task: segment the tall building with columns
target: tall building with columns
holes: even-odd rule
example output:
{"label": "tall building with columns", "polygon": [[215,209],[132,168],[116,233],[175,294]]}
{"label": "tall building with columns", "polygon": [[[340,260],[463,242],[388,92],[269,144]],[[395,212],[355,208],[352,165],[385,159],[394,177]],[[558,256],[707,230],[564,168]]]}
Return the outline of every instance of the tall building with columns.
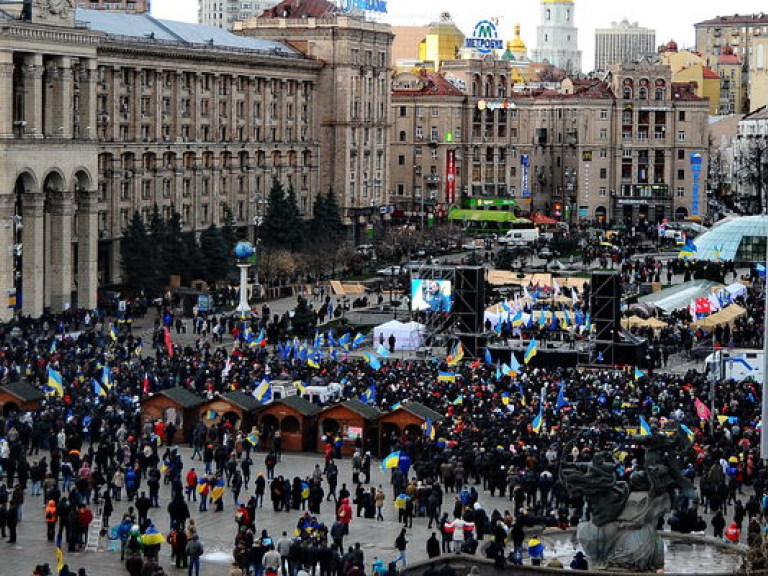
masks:
{"label": "tall building with columns", "polygon": [[259,214],[273,177],[295,188],[303,214],[310,216],[318,181],[319,132],[317,118],[317,85],[322,63],[307,58],[298,51],[278,42],[235,36],[218,28],[156,20],[149,15],[109,14],[102,11],[73,9],[71,1],[26,2],[26,10],[13,19],[0,20],[0,34],[5,40],[0,50],[0,169],[5,176],[0,182],[0,297],[0,321],[12,317],[14,300],[22,315],[39,316],[47,307],[56,313],[71,307],[96,307],[98,285],[120,281],[120,238],[135,210],[148,219],[155,205],[166,215],[179,211],[185,231],[198,231],[219,223],[228,207],[240,229],[247,231]]}
{"label": "tall building with columns", "polygon": [[533,60],[539,62],[546,62],[571,74],[577,74],[581,72],[581,52],[578,48],[578,29],[575,24],[575,5],[574,0],[540,0],[540,24],[537,28],[537,39],[536,48],[533,53]]}

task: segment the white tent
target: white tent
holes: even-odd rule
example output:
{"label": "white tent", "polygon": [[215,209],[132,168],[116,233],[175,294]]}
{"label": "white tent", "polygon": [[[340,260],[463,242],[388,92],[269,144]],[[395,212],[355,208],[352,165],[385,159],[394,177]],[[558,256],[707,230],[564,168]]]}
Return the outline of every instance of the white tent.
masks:
{"label": "white tent", "polygon": [[374,341],[376,347],[382,336],[386,346],[388,346],[388,340],[390,335],[394,335],[396,340],[395,350],[415,350],[422,346],[425,330],[425,326],[417,322],[413,322],[403,323],[396,320],[392,320],[374,328]]}

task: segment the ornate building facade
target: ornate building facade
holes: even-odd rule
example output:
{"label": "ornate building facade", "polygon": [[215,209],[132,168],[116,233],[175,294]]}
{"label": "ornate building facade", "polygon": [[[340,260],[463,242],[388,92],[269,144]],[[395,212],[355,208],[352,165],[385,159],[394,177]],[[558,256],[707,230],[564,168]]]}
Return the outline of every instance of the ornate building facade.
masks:
{"label": "ornate building facade", "polygon": [[324,151],[319,166],[320,189],[327,190],[332,187],[336,192],[347,223],[355,225],[355,237],[360,225],[372,224],[378,218],[380,207],[385,204],[390,194],[389,172],[390,168],[391,96],[391,54],[393,35],[390,26],[334,12],[336,6],[324,0],[286,0],[259,18],[244,22],[235,30],[237,34],[282,42],[294,47],[310,58],[325,63],[318,74],[317,86],[318,138],[323,144]]}
{"label": "ornate building facade", "polygon": [[[318,80],[323,65],[278,42],[238,37],[220,30],[179,23],[158,23],[148,15],[105,14],[99,11],[73,10],[68,2],[37,4],[25,19],[0,21],[5,44],[0,51],[0,161],[5,176],[0,194],[0,294],[14,298],[21,314],[39,316],[46,307],[58,312],[71,306],[95,307],[98,284],[120,281],[119,241],[134,210],[148,217],[155,204],[167,216],[174,209],[181,214],[185,230],[198,231],[220,222],[226,205],[240,228],[248,228],[259,215],[273,176],[295,189],[303,212],[309,217],[319,182]],[[0,318],[7,319],[15,310],[0,305]],[[201,33],[210,40],[200,43]]]}
{"label": "ornate building facade", "polygon": [[541,212],[566,222],[611,221],[630,224],[705,216],[706,208],[708,129],[708,101],[695,95],[692,85],[672,83],[670,67],[645,62],[612,67],[608,79],[564,80],[558,88],[513,92],[506,63],[486,59],[467,62],[462,75],[457,67],[443,66],[443,74],[401,74],[396,78],[393,100],[393,161],[392,180],[395,204],[402,210],[418,210],[424,196],[439,206],[450,202],[446,196],[447,154],[452,149],[455,159],[457,198],[483,199],[514,198],[522,212]]}

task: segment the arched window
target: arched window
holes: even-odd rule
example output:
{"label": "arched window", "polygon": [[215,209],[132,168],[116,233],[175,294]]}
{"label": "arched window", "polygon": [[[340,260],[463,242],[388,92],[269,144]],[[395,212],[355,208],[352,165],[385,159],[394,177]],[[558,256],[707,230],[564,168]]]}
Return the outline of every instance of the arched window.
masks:
{"label": "arched window", "polygon": [[638,99],[643,100],[647,100],[648,96],[648,92],[646,87],[640,87],[638,91]]}
{"label": "arched window", "polygon": [[624,86],[623,89],[623,98],[629,100],[627,99],[632,99],[633,93],[632,87],[630,86]]}

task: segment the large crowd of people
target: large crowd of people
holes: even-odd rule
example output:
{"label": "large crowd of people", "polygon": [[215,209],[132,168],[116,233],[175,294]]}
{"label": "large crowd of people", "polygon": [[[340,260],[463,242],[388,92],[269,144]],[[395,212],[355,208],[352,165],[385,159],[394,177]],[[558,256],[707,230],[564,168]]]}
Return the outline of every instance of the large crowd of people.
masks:
{"label": "large crowd of people", "polygon": [[[47,540],[69,553],[85,549],[89,526],[97,510],[130,575],[163,574],[158,549],[169,547],[176,567],[198,575],[205,542],[192,517],[225,509],[237,526],[230,576],[281,573],[285,576],[328,575],[392,574],[407,563],[409,545],[419,537],[431,557],[449,553],[482,553],[501,563],[519,561],[530,553],[524,543],[539,527],[572,527],[590,516],[588,502],[570,498],[559,477],[559,461],[589,461],[598,451],[614,455],[617,478],[643,466],[644,449],[632,439],[641,416],[660,430],[675,430],[680,423],[693,432],[690,448],[678,455],[684,474],[697,481],[699,504],[671,513],[668,524],[678,531],[704,531],[733,540],[736,528],[758,537],[768,515],[767,471],[758,454],[761,387],[752,382],[718,381],[714,386],[695,370],[682,375],[603,368],[583,370],[521,366],[516,373],[499,370],[509,359],[467,360],[449,367],[443,359],[415,360],[381,357],[379,367],[343,348],[309,362],[289,353],[267,311],[264,321],[247,328],[235,317],[213,316],[192,321],[195,344],[183,346],[172,343],[189,321],[178,322],[168,305],[136,307],[156,316],[154,326],[143,332],[134,328],[130,315],[114,318],[85,309],[18,323],[11,331],[0,327],[0,373],[4,384],[22,380],[47,391],[39,411],[4,413],[0,425],[0,529],[11,544],[25,537],[18,524],[26,514],[44,514]],[[329,437],[322,463],[293,478],[280,475],[280,436],[273,429],[237,430],[237,423],[220,421],[209,429],[202,423],[186,437],[200,463],[185,457],[173,442],[173,427],[142,418],[139,399],[178,385],[206,399],[235,388],[251,394],[264,379],[340,384],[342,399],[362,398],[386,412],[399,403],[418,402],[442,415],[429,433],[392,435],[358,444],[351,479],[339,478],[335,438]],[[379,522],[385,502],[393,502],[403,528],[395,543],[396,557],[367,559],[355,543],[353,518]],[[728,345],[762,333],[762,303],[745,302],[749,314],[726,335],[716,337]],[[388,486],[372,485],[369,470],[383,457],[398,450],[403,456],[392,470]],[[269,534],[256,523],[256,508],[288,513],[282,534]],[[655,337],[659,347],[684,346],[687,328],[681,318]],[[251,346],[242,336],[263,330],[278,336]],[[503,508],[485,509],[484,495],[504,497],[509,504]],[[153,523],[149,512],[159,507],[168,511],[169,521]],[[49,386],[50,370],[61,375],[61,395]],[[319,510],[331,506],[334,522],[322,523]],[[130,499],[129,511],[113,517],[117,503]],[[715,410],[710,420],[700,407],[703,403]],[[252,433],[259,439],[256,445],[245,438]],[[224,487],[236,497],[223,499]],[[637,274],[635,265],[623,273]]]}

